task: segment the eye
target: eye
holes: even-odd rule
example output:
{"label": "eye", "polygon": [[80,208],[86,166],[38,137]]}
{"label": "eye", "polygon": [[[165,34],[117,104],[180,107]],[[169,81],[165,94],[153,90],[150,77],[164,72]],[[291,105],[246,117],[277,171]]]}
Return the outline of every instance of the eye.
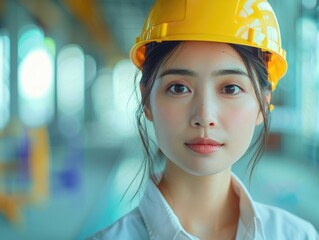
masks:
{"label": "eye", "polygon": [[225,94],[231,95],[235,95],[240,93],[243,90],[240,87],[234,84],[232,84],[224,86],[221,92]]}
{"label": "eye", "polygon": [[177,94],[177,95],[181,94],[185,94],[186,93],[191,92],[189,88],[186,86],[182,84],[173,84],[169,86],[168,91],[169,92],[173,94]]}

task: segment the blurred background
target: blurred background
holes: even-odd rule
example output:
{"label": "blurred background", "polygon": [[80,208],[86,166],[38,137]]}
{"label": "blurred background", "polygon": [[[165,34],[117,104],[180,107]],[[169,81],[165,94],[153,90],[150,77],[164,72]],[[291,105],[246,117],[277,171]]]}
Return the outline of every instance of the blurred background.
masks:
{"label": "blurred background", "polygon": [[[133,118],[137,102],[133,93],[136,70],[129,60],[128,53],[154,0],[0,0],[0,240],[59,239],[65,240],[83,239],[100,229],[109,225],[136,205],[138,198],[130,200],[138,186],[137,180],[124,195],[133,179],[140,180],[141,175],[136,175],[143,157]],[[319,46],[319,4],[317,0],[269,0],[275,10],[281,27],[283,47],[287,52],[289,70],[274,92],[273,101],[276,109],[272,112],[271,135],[267,150],[249,184],[249,172],[245,171],[248,159],[242,159],[233,169],[245,183],[256,200],[284,208],[309,221],[319,229]]]}

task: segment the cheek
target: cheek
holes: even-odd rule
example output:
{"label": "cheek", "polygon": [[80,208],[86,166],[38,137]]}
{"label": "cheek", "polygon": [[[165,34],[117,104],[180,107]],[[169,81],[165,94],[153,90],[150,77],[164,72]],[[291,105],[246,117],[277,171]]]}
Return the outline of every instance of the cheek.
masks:
{"label": "cheek", "polygon": [[252,105],[250,108],[250,106],[229,112],[227,125],[233,134],[233,136],[241,141],[246,144],[249,144],[253,136],[256,124],[258,113],[258,109],[256,105]]}
{"label": "cheek", "polygon": [[183,109],[183,107],[174,105],[173,104],[161,99],[155,99],[153,106],[152,104],[153,118],[154,128],[161,127],[163,131],[164,129],[171,130],[176,128],[176,126],[180,126],[182,122],[186,120],[185,112]]}

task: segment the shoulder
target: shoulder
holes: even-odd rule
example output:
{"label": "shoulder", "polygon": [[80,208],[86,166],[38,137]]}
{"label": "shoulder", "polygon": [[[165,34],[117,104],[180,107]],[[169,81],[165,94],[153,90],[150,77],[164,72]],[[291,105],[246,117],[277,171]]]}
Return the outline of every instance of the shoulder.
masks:
{"label": "shoulder", "polygon": [[148,239],[148,235],[147,230],[145,226],[144,221],[138,208],[136,208],[129,213],[121,218],[110,226],[96,233],[87,239],[88,240],[101,240],[126,239],[134,240],[143,239]]}
{"label": "shoulder", "polygon": [[313,226],[308,222],[294,215],[283,209],[276,207],[260,203],[255,203],[256,208],[260,216],[261,222],[266,239],[291,239],[314,240],[319,240],[318,234]]}

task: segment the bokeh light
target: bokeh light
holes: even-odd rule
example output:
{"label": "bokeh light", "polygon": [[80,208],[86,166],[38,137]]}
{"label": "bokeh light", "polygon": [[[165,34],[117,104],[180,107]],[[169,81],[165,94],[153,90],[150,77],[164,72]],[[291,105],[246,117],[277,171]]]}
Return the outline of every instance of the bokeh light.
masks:
{"label": "bokeh light", "polygon": [[10,116],[10,93],[9,89],[10,85],[9,78],[10,74],[10,70],[9,66],[10,62],[10,41],[9,37],[5,34],[0,34],[0,117],[0,130],[4,128],[7,124],[9,120]]}
{"label": "bokeh light", "polygon": [[55,75],[54,73],[55,65],[54,61],[55,49],[55,44],[53,40],[49,38],[45,38],[41,30],[33,26],[28,28],[26,32],[21,32],[18,51],[20,60],[18,70],[18,82],[19,104],[19,111],[22,122],[29,126],[34,127],[44,125],[50,122],[54,113],[54,79]]}
{"label": "bokeh light", "polygon": [[[57,60],[57,96],[58,112],[60,120],[59,123],[61,133],[65,135],[72,135],[77,133],[81,128],[82,123],[84,115],[84,102],[85,80],[85,63],[84,52],[78,45],[72,44],[66,46],[61,49],[58,55]],[[78,127],[74,128],[68,128],[73,125]]]}

